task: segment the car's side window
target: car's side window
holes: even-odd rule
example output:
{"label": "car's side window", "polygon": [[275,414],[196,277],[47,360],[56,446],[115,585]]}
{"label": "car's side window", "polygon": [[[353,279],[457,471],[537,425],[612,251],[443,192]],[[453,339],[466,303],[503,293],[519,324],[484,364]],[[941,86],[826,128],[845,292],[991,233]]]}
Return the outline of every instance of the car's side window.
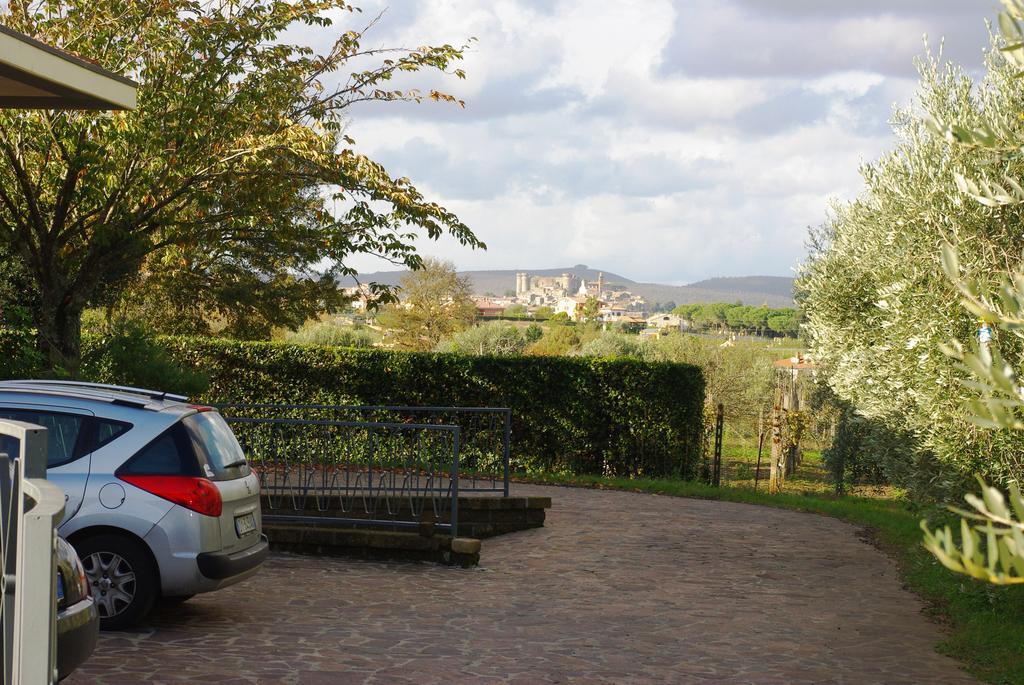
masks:
{"label": "car's side window", "polygon": [[51,412],[0,408],[0,418],[37,424],[47,428],[48,440],[47,466],[52,467],[61,465],[69,462],[80,456],[76,450],[82,431],[84,417],[80,415]]}
{"label": "car's side window", "polygon": [[104,419],[96,419],[95,449],[102,447],[109,443],[124,433],[133,426],[131,424],[123,422]]}

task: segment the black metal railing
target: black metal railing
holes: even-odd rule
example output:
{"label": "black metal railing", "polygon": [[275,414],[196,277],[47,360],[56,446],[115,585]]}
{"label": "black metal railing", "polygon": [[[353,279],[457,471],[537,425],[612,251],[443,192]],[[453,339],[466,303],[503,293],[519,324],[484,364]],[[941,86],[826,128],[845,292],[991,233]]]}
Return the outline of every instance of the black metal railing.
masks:
{"label": "black metal railing", "polygon": [[501,493],[505,498],[509,496],[511,424],[512,412],[507,408],[377,405],[353,405],[231,403],[215,405],[225,417],[288,418],[315,420],[457,426],[460,430],[460,491],[466,494]]}
{"label": "black metal railing", "polygon": [[427,524],[454,535],[458,528],[458,510],[461,434],[459,426],[416,423],[323,420],[279,417],[244,417],[224,415],[260,479],[266,521],[312,524],[339,524],[391,528],[415,528]]}

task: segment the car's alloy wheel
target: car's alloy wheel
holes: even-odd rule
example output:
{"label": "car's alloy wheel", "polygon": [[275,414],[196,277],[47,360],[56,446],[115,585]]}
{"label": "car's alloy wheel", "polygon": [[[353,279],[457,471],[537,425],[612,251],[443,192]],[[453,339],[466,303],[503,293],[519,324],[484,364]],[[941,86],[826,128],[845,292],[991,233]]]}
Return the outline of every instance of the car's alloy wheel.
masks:
{"label": "car's alloy wheel", "polygon": [[105,533],[77,537],[72,541],[82,561],[92,596],[100,616],[101,629],[118,630],[132,627],[149,612],[159,592],[159,575],[151,557],[143,542],[124,535]]}
{"label": "car's alloy wheel", "polygon": [[112,618],[130,607],[135,598],[136,586],[136,574],[131,565],[121,556],[112,552],[98,551],[83,559],[83,564],[91,589],[92,594],[101,618]]}

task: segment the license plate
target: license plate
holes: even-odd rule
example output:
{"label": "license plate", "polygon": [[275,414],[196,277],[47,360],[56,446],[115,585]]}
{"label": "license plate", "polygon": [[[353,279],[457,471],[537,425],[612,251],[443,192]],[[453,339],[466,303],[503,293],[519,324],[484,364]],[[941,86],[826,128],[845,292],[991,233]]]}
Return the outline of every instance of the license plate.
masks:
{"label": "license plate", "polygon": [[239,537],[240,537],[253,532],[257,529],[255,518],[253,513],[249,513],[235,518],[235,525],[236,531]]}

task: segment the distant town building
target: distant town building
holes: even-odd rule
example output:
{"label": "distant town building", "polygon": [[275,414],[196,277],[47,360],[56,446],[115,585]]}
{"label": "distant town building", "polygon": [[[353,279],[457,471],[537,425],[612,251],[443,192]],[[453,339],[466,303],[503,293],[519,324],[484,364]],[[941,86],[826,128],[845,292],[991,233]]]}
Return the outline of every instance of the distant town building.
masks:
{"label": "distant town building", "polygon": [[502,315],[506,307],[506,306],[499,303],[488,300],[475,300],[477,315],[483,317],[493,317]]}
{"label": "distant town building", "polygon": [[574,274],[565,273],[557,277],[551,277],[533,276],[524,272],[518,272],[516,276],[516,299],[531,304],[545,304],[560,298],[576,294],[580,285],[580,280]]}
{"label": "distant town building", "polygon": [[[554,313],[566,313],[570,318],[575,321],[579,320],[588,301],[594,298],[579,295],[571,297],[565,297],[558,300],[554,306]],[[606,304],[598,300],[598,304],[599,308]]]}
{"label": "distant town building", "polygon": [[646,320],[648,328],[652,328],[660,330],[674,330],[683,331],[688,328],[688,323],[683,319],[675,314],[667,313],[661,313],[649,316]]}
{"label": "distant town building", "polygon": [[643,297],[633,294],[620,284],[609,285],[605,282],[603,273],[599,273],[597,279],[588,281],[571,273],[564,273],[556,277],[537,276],[524,272],[517,272],[516,279],[515,302],[535,307],[540,306],[552,307],[556,311],[563,311],[573,317],[579,298],[583,299],[594,298],[607,305],[630,312],[635,315],[642,315],[645,311],[646,303]]}
{"label": "distant town building", "polygon": [[348,299],[352,309],[358,311],[365,311],[367,307],[367,303],[371,299],[372,295],[368,285],[362,284],[357,286],[341,288],[342,294]]}

